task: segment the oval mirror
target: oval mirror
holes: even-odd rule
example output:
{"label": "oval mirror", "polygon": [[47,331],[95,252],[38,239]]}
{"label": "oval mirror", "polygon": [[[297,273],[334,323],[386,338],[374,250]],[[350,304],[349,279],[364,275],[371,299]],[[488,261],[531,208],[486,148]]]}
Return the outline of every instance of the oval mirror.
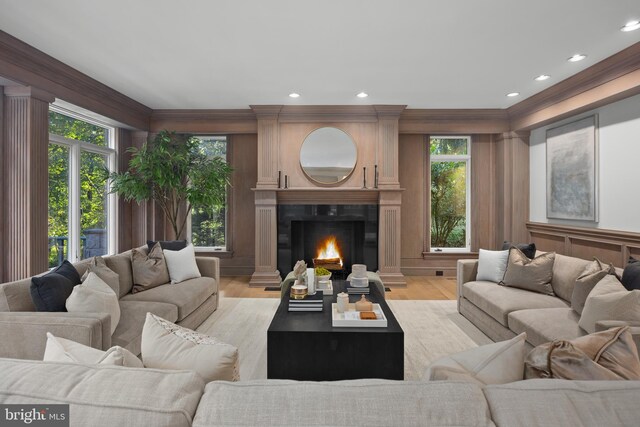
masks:
{"label": "oval mirror", "polygon": [[331,127],[324,127],[315,130],[308,135],[303,142],[300,154],[300,164],[306,175],[312,180],[322,184],[336,184],[347,179],[356,165],[357,155],[355,142],[347,133],[340,129]]}

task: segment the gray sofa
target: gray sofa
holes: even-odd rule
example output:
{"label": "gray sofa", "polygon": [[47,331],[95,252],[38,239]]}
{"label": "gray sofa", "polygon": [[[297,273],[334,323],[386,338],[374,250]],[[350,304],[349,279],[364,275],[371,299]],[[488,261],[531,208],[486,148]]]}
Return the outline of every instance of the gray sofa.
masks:
{"label": "gray sofa", "polygon": [[218,381],[207,384],[194,372],[59,363],[10,359],[0,359],[0,404],[70,404],[70,426],[144,426],[165,427],[196,426],[340,426],[556,426],[635,426],[640,412],[636,400],[640,392],[640,381],[593,381],[529,380],[481,388],[473,383],[449,381],[419,382],[379,380],[364,380],[329,382],[305,382],[270,380],[231,383]]}
{"label": "gray sofa", "polygon": [[[571,297],[576,280],[590,261],[557,254],[554,262],[552,284],[555,296],[546,295],[512,287],[502,286],[496,283],[487,281],[476,281],[478,260],[459,260],[457,266],[457,289],[458,311],[494,341],[507,340],[523,332],[527,332],[527,344],[529,348],[558,339],[570,340],[588,334],[578,326],[580,315],[571,308]],[[630,325],[633,338],[640,351],[640,323],[636,324],[614,321],[602,321],[595,324],[598,331],[621,325]]]}
{"label": "gray sofa", "polygon": [[[0,284],[0,357],[42,360],[46,342],[46,332],[103,350],[115,345],[128,349],[136,355],[140,354],[141,335],[147,311],[188,328],[195,329],[215,311],[218,305],[219,259],[212,257],[195,257],[202,277],[185,281],[174,285],[169,284],[132,294],[133,280],[131,261],[131,250],[117,255],[103,257],[108,267],[119,275],[119,303],[122,316],[112,336],[110,332],[110,320],[108,314],[98,313],[37,312],[30,296],[31,278]],[[81,276],[85,272],[90,260],[84,260],[74,264]]]}

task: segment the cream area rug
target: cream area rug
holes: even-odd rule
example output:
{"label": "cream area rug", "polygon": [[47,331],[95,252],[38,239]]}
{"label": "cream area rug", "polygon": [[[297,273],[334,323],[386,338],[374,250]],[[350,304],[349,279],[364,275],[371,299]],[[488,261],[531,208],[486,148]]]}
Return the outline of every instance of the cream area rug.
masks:
{"label": "cream area rug", "polygon": [[[405,333],[405,380],[419,380],[425,369],[431,362],[440,357],[493,342],[457,312],[457,301],[413,300],[387,300]],[[275,298],[221,298],[219,308],[199,327],[198,331],[215,337],[239,348],[240,362],[240,376],[241,380],[266,379],[267,367],[267,350],[266,332],[280,300]]]}

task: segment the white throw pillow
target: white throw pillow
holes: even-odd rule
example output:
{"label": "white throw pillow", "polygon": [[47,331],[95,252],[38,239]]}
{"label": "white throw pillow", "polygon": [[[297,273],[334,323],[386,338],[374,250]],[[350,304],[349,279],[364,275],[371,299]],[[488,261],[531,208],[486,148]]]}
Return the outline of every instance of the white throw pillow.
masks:
{"label": "white throw pillow", "polygon": [[178,283],[189,279],[201,277],[195,258],[195,251],[192,244],[188,244],[184,249],[178,251],[164,250],[163,251],[170,277],[172,283]]}
{"label": "white throw pillow", "polygon": [[[505,384],[524,379],[524,362],[526,354],[525,347],[526,333],[522,333],[512,339],[482,346],[441,358],[433,362],[427,369],[424,375],[424,380],[449,379],[459,379],[458,374],[467,373],[475,380],[487,385],[492,384]],[[454,372],[456,376],[447,379],[446,374],[447,370]]]}
{"label": "white throw pillow", "polygon": [[64,362],[109,365],[140,368],[144,367],[141,361],[131,352],[121,347],[117,346],[112,347],[106,351],[102,351],[64,338],[56,337],[52,334],[48,332],[46,346],[43,361]]}
{"label": "white throw pillow", "polygon": [[114,332],[119,322],[121,313],[120,310],[118,297],[112,288],[94,272],[89,272],[83,283],[74,287],[72,292],[66,301],[65,305],[68,312],[81,312],[108,313],[111,318],[111,335]]}
{"label": "white throw pillow", "polygon": [[588,295],[579,321],[579,326],[590,334],[596,332],[596,322],[606,320],[631,321],[640,322],[640,290],[627,290],[614,275],[606,275],[603,279],[598,282]]}
{"label": "white throw pillow", "polygon": [[192,370],[201,375],[207,382],[216,380],[239,381],[238,360],[238,349],[231,345],[220,342],[211,337],[174,324],[148,312],[142,334],[141,350],[142,360],[145,366],[151,368],[182,370]]}
{"label": "white throw pillow", "polygon": [[507,267],[509,255],[509,250],[499,251],[494,251],[479,249],[479,255],[478,270],[476,280],[490,281],[497,283],[501,282],[504,278]]}

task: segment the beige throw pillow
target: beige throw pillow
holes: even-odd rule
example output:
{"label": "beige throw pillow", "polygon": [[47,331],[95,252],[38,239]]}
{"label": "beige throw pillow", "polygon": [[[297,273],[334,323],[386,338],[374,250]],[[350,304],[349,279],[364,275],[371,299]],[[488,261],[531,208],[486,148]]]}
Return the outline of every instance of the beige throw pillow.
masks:
{"label": "beige throw pillow", "polygon": [[90,263],[81,280],[84,281],[90,272],[94,273],[108,285],[113,289],[116,295],[120,294],[119,278],[119,274],[110,269],[106,264],[105,260],[101,256],[96,256],[90,260]]}
{"label": "beige throw pillow", "polygon": [[553,266],[555,258],[555,252],[548,252],[531,260],[517,248],[510,248],[507,268],[503,280],[499,283],[505,286],[514,287],[553,296],[554,294],[551,283],[553,275]]}
{"label": "beige throw pillow", "polygon": [[466,375],[470,376],[474,382],[479,382],[485,385],[494,384],[503,384],[522,380],[524,371],[525,347],[526,333],[522,333],[512,339],[482,346],[441,358],[433,362],[427,369],[423,377],[426,380],[453,380],[460,379],[464,380]]}
{"label": "beige throw pillow", "polygon": [[121,347],[117,346],[112,347],[106,351],[99,350],[64,338],[56,337],[52,333],[47,333],[47,341],[43,360],[46,361],[109,365],[140,368],[144,367],[141,361],[131,352]]}
{"label": "beige throw pillow", "polygon": [[115,330],[119,322],[121,314],[118,297],[112,288],[107,285],[95,272],[89,272],[82,284],[75,286],[71,294],[66,301],[65,306],[68,312],[78,312],[109,313],[111,320],[110,330],[112,335]]}
{"label": "beige throw pillow", "polygon": [[140,292],[165,284],[169,283],[169,276],[164,256],[160,244],[156,243],[148,254],[139,249],[132,249],[132,268],[134,285],[132,289],[132,293]]}
{"label": "beige throw pillow", "polygon": [[588,296],[579,321],[579,326],[590,334],[596,332],[595,324],[599,321],[608,320],[633,321],[640,322],[640,290],[628,291],[614,275],[607,275],[598,282]]}
{"label": "beige throw pillow", "polygon": [[142,333],[141,354],[143,362],[146,367],[163,369],[192,370],[201,375],[207,382],[216,380],[239,381],[238,354],[238,349],[231,345],[220,342],[214,338],[177,325],[148,312]]}
{"label": "beige throw pillow", "polygon": [[640,380],[640,363],[636,346],[627,326],[623,326],[569,340],[558,340],[535,347],[528,355],[525,362],[525,378],[552,378],[574,380]]}
{"label": "beige throw pillow", "polygon": [[598,282],[604,278],[608,274],[615,274],[615,268],[612,264],[608,266],[599,261],[596,257],[583,271],[576,281],[574,287],[571,299],[571,308],[579,314],[582,313],[587,298],[590,293]]}

